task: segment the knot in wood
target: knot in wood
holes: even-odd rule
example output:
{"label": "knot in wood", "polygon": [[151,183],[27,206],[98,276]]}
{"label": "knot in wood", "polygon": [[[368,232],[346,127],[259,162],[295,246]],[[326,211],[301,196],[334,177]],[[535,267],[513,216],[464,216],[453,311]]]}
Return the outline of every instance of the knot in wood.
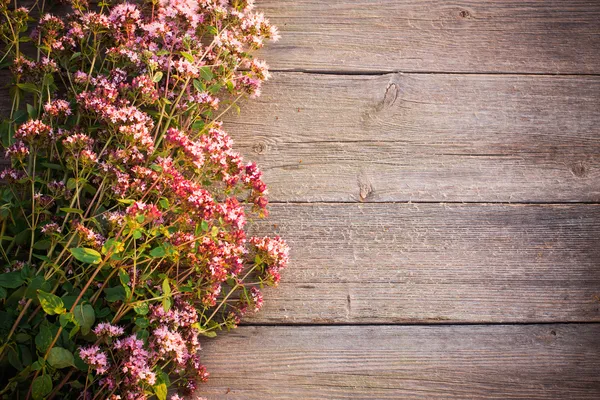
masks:
{"label": "knot in wood", "polygon": [[264,143],[258,143],[253,146],[253,151],[258,154],[262,154],[266,151],[267,147]]}

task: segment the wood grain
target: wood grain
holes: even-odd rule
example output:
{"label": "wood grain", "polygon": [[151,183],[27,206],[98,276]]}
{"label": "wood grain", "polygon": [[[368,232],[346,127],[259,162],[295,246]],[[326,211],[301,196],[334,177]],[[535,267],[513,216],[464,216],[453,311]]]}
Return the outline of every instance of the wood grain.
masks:
{"label": "wood grain", "polygon": [[231,115],[225,124],[247,157],[256,160],[264,170],[273,201],[412,201],[533,202],[596,202],[600,200],[600,77],[545,77],[533,76],[392,74],[381,76],[341,76],[278,72],[266,85],[263,97],[245,103],[239,116]]}
{"label": "wood grain", "polygon": [[279,234],[291,243],[291,261],[279,288],[266,290],[264,309],[247,323],[423,323],[600,321],[600,248],[597,237],[600,230],[600,205],[523,205],[373,204],[276,204],[271,206],[271,216],[267,221],[253,223],[250,228],[254,234]]}
{"label": "wood grain", "polygon": [[596,1],[568,1],[554,0],[538,1],[504,0],[495,1],[463,0],[450,2],[443,0],[300,0],[260,0],[257,6],[282,30],[282,40],[269,45],[263,55],[274,68],[331,71],[398,71],[506,73],[600,73],[600,3]]}
{"label": "wood grain", "polygon": [[357,326],[331,327],[244,327],[216,339],[206,339],[202,355],[211,375],[208,383],[200,387],[199,393],[211,400],[294,399],[310,400],[335,399],[440,399],[444,398],[513,399],[598,399],[600,395],[600,327],[596,325],[526,325],[522,326],[474,326],[414,327],[388,326],[365,327]]}

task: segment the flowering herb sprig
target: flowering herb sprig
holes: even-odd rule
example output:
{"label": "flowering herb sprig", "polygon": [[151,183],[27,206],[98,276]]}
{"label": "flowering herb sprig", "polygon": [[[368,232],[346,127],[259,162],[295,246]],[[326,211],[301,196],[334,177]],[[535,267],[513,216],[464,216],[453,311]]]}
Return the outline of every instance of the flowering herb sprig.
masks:
{"label": "flowering herb sprig", "polygon": [[197,384],[209,376],[199,357],[200,337],[236,327],[245,313],[258,311],[262,304],[261,286],[277,284],[288,259],[288,247],[281,238],[247,237],[245,227],[248,216],[267,216],[267,188],[255,163],[244,163],[219,120],[242,97],[260,96],[261,83],[270,77],[265,63],[251,57],[250,52],[279,37],[276,28],[254,9],[253,0],[152,0],[114,4],[104,1],[91,8],[85,0],[70,0],[71,13],[61,18],[51,14],[45,1],[35,2],[40,19],[32,31],[28,31],[32,10],[0,0],[0,36],[6,44],[0,63],[12,69],[11,113],[0,127],[0,138],[11,165],[0,173],[4,184],[0,189],[0,397],[14,399],[168,399],[176,400],[196,392]]}

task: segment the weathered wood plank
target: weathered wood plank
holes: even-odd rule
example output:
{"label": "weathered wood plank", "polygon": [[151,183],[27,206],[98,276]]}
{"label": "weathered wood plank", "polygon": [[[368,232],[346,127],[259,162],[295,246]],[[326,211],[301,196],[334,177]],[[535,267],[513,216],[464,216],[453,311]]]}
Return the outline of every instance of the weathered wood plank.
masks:
{"label": "weathered wood plank", "polygon": [[212,375],[208,382],[198,392],[212,400],[293,399],[422,399],[447,398],[510,399],[598,399],[600,395],[600,329],[598,325],[525,325],[521,326],[485,326],[403,327],[399,326],[289,327],[244,327],[216,339],[206,341],[203,352],[204,361]]}
{"label": "weathered wood plank", "polygon": [[263,222],[254,222],[250,229],[257,234],[279,234],[291,243],[291,265],[285,272],[280,287],[274,290],[266,288],[265,308],[254,317],[245,321],[251,323],[423,323],[486,322],[535,322],[600,321],[600,247],[597,240],[600,227],[600,205],[540,205],[350,204],[273,204],[271,208],[271,217]]}
{"label": "weathered wood plank", "polygon": [[472,72],[581,73],[600,73],[600,3],[596,1],[565,1],[557,0],[535,1],[509,0],[492,1],[464,0],[450,2],[442,0],[308,0],[260,0],[257,5],[282,31],[282,41],[268,46],[264,56],[274,68],[338,71],[406,71]]}
{"label": "weathered wood plank", "polygon": [[460,201],[547,202],[600,201],[600,77],[546,77],[532,76],[392,74],[381,76],[341,76],[295,73],[278,73],[266,85],[263,97],[242,104],[241,116],[231,115],[225,124],[247,157],[257,160],[266,173],[273,201]]}

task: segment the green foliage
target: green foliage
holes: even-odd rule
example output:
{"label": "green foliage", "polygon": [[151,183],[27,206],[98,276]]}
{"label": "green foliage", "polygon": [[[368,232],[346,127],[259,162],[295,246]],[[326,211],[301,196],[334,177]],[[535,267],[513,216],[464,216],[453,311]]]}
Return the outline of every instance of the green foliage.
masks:
{"label": "green foliage", "polygon": [[38,289],[38,298],[41,306],[45,313],[49,315],[62,314],[66,312],[62,299],[52,293],[48,293]]}

